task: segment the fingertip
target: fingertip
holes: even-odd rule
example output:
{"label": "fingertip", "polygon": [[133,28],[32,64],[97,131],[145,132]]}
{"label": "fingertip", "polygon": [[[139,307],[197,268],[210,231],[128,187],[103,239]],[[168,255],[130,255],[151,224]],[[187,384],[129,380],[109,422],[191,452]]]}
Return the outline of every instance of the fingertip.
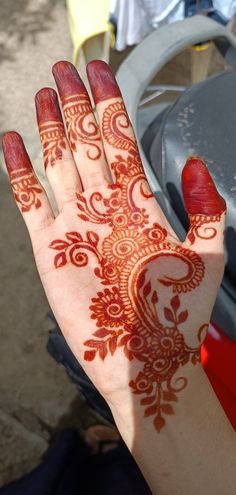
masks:
{"label": "fingertip", "polygon": [[45,122],[50,121],[62,121],[62,117],[59,105],[58,97],[56,91],[52,88],[45,87],[38,91],[35,96],[35,101],[37,120],[39,125]]}
{"label": "fingertip", "polygon": [[83,82],[78,73],[74,65],[68,61],[62,60],[53,65],[52,70],[53,75],[58,88],[59,94],[62,100],[67,97],[72,95],[81,94],[85,94],[87,97],[87,92]]}
{"label": "fingertip", "polygon": [[21,136],[18,132],[14,131],[9,131],[3,135],[2,141],[3,151],[7,169],[9,174],[10,174],[22,168],[27,169],[32,169],[32,165],[25,147],[24,142]]}
{"label": "fingertip", "polygon": [[199,214],[214,215],[223,213],[226,209],[226,202],[218,192],[211,176],[203,159],[198,156],[190,156],[187,160],[182,172],[182,187],[185,205],[186,209],[189,214]]}
{"label": "fingertip", "polygon": [[89,62],[86,68],[88,78],[92,92],[95,104],[108,99],[116,97],[121,97],[121,92],[117,83],[114,75],[109,65],[101,60],[94,60]]}

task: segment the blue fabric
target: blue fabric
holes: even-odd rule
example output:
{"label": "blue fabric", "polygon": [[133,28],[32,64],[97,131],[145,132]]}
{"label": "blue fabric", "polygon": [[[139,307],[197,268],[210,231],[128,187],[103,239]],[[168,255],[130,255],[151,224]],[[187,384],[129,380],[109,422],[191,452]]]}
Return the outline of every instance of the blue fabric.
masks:
{"label": "blue fabric", "polygon": [[152,495],[144,479],[131,455],[125,445],[122,443],[116,448],[108,452],[96,455],[90,455],[88,448],[75,432],[71,431],[65,431],[60,436],[57,443],[40,466],[24,477],[0,489],[0,495],[95,495],[141,495]]}

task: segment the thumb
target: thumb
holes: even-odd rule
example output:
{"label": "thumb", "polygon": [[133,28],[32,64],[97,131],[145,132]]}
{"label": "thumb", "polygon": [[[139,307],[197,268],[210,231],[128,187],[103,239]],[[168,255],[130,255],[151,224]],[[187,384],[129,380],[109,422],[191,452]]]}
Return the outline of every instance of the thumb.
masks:
{"label": "thumb", "polygon": [[[199,157],[189,157],[184,167],[182,174],[182,188],[185,205],[189,218],[190,226],[187,238],[191,245],[196,242],[210,240],[217,238],[222,246],[223,235],[225,220],[226,204],[224,200],[217,190],[213,180],[203,160]],[[213,247],[209,246],[210,250]]]}

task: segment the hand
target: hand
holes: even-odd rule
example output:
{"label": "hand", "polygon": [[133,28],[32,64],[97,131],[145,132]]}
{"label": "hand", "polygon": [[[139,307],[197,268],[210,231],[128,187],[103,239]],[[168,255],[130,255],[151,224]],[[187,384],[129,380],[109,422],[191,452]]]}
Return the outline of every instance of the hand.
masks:
{"label": "hand", "polygon": [[74,67],[68,62],[58,62],[53,69],[67,125],[67,135],[64,127],[55,90],[45,88],[36,95],[36,108],[47,176],[57,201],[59,214],[55,217],[46,195],[36,177],[20,136],[14,132],[6,133],[3,142],[4,153],[15,198],[29,230],[39,273],[50,304],[62,331],[72,351],[105,399],[112,405],[133,396],[142,414],[152,420],[157,431],[165,427],[167,416],[175,413],[175,403],[187,387],[188,377],[199,360],[199,348],[205,336],[223,271],[223,234],[225,214],[225,203],[218,193],[204,163],[197,157],[190,158],[185,165],[182,177],[184,198],[190,221],[190,228],[185,241],[181,243],[167,221],[149,188],[140,159],[138,149],[119,89],[109,68],[104,62],[94,61],[88,65],[88,76],[100,124],[98,125],[87,93]]}

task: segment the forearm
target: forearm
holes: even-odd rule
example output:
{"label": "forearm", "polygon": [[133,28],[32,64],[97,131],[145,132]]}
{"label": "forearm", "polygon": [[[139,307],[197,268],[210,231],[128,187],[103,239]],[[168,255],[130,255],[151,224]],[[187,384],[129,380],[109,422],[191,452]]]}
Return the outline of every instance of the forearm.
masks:
{"label": "forearm", "polygon": [[189,367],[188,385],[179,395],[178,401],[175,405],[175,414],[168,416],[165,427],[158,434],[154,429],[152,421],[148,418],[144,418],[138,401],[134,395],[118,406],[112,406],[112,411],[119,430],[125,442],[135,458],[154,495],[194,495],[198,494],[215,495],[230,495],[235,493],[236,479],[235,465],[236,457],[236,435],[219,402],[202,367],[198,365],[197,367]]}

